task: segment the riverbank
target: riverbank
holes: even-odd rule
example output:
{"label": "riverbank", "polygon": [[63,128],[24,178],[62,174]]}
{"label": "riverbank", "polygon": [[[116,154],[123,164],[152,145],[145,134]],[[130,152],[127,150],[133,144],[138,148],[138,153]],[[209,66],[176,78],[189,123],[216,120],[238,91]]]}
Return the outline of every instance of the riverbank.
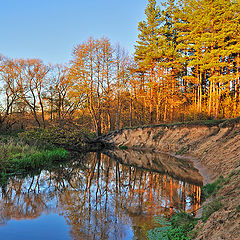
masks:
{"label": "riverbank", "polygon": [[[117,146],[121,148],[142,149],[146,149],[154,151],[167,152],[182,158],[186,157],[195,159],[195,165],[203,175],[206,183],[215,181],[222,175],[225,180],[217,190],[204,202],[203,207],[207,212],[211,213],[206,220],[199,220],[195,230],[195,235],[194,239],[206,239],[210,240],[223,239],[237,239],[240,235],[240,224],[239,197],[240,181],[239,177],[240,155],[240,118],[227,120],[190,123],[166,124],[149,127],[141,127],[133,129],[125,129],[108,134],[105,138]],[[217,208],[214,204],[215,201],[218,205]]]}
{"label": "riverbank", "polygon": [[48,144],[44,145],[39,143],[40,142],[32,141],[30,145],[16,134],[8,134],[0,134],[0,146],[1,144],[0,151],[0,178],[3,179],[9,175],[12,175],[28,173],[33,171],[37,171],[46,168],[48,168],[61,161],[64,161],[70,157],[70,153],[66,150],[60,147],[56,147]]}
{"label": "riverbank", "polygon": [[83,138],[87,136],[91,139],[91,133],[84,130],[62,129],[54,127],[55,128],[41,129],[35,129],[18,132],[4,132],[0,133],[0,176],[2,180],[9,175],[23,174],[44,169],[48,169],[71,158],[73,151],[78,152],[84,151],[88,147]]}

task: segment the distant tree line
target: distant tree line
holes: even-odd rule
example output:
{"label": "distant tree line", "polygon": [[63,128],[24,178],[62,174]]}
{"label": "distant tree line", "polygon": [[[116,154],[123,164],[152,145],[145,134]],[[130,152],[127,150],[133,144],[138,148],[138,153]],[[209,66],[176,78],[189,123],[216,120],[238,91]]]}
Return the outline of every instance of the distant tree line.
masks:
{"label": "distant tree line", "polygon": [[173,121],[182,121],[198,119],[212,119],[236,117],[240,115],[240,5],[238,1],[232,0],[183,0],[179,1],[169,0],[160,7],[155,0],[149,0],[145,10],[146,20],[140,22],[138,27],[139,31],[138,40],[136,44],[134,58],[130,57],[119,45],[113,46],[108,38],[90,38],[73,49],[72,59],[68,66],[58,65],[54,66],[44,64],[40,59],[12,59],[5,57],[0,58],[0,87],[1,91],[0,112],[0,127],[4,129],[34,127],[46,127],[50,125],[69,123],[94,130],[97,134],[124,127]]}

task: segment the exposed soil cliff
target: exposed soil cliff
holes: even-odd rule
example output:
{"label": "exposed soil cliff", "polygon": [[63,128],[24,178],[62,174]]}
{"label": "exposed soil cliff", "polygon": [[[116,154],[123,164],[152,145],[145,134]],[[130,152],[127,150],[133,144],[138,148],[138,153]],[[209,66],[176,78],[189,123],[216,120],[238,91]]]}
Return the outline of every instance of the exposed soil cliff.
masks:
{"label": "exposed soil cliff", "polygon": [[210,182],[217,179],[221,175],[228,178],[228,180],[219,191],[215,198],[219,198],[224,207],[213,213],[205,223],[201,222],[197,226],[199,230],[196,239],[206,239],[210,240],[225,239],[240,239],[240,204],[239,200],[240,194],[240,178],[239,174],[240,156],[240,118],[215,124],[180,124],[162,125],[151,127],[147,127],[132,129],[126,129],[109,134],[106,138],[118,147],[125,146],[134,149],[146,149],[163,152],[167,152],[172,154],[194,159],[195,166],[199,168],[204,177]]}

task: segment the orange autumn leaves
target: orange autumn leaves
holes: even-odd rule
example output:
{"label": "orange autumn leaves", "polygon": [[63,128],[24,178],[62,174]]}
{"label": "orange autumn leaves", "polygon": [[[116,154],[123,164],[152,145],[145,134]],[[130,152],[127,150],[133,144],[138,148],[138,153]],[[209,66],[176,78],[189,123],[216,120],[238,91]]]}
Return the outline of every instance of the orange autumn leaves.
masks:
{"label": "orange autumn leaves", "polygon": [[21,59],[10,59],[2,57],[0,62],[1,98],[0,124],[2,128],[23,127],[34,126],[45,127],[51,124],[58,124],[73,123],[93,130],[99,135],[104,132],[124,127],[173,121],[182,121],[198,119],[207,119],[230,118],[239,116],[240,110],[240,81],[239,77],[240,63],[240,28],[239,5],[238,1],[222,0],[207,1],[199,0],[189,0],[177,2],[170,0],[160,7],[155,0],[149,0],[146,10],[146,20],[139,23],[139,36],[134,57],[129,56],[119,45],[113,45],[108,38],[90,38],[76,46],[73,50],[71,62],[66,66],[59,65],[55,66],[47,65],[38,59],[25,60]]}

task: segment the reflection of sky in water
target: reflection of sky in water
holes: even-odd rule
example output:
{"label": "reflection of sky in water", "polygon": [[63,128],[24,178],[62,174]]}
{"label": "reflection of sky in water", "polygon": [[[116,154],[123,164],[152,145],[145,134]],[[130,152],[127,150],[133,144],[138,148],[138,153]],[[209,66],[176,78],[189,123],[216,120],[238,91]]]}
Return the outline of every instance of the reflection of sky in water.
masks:
{"label": "reflection of sky in water", "polygon": [[0,187],[0,231],[1,239],[11,240],[54,239],[144,239],[147,231],[155,226],[154,219],[154,215],[170,215],[179,208],[188,212],[196,210],[199,206],[200,194],[200,187],[193,184],[178,180],[166,174],[161,174],[119,164],[106,156],[92,153],[88,155],[88,160],[84,160],[82,167],[75,168],[70,165],[67,167],[50,172],[46,171],[42,171],[40,175],[23,178],[23,179],[15,177],[8,181],[8,185]]}
{"label": "reflection of sky in water", "polygon": [[[1,240],[33,240],[54,239],[61,239],[68,240],[73,239],[69,235],[69,227],[66,223],[64,217],[58,215],[53,213],[46,215],[45,213],[36,219],[30,220],[11,220],[7,223],[7,227],[0,227]],[[56,226],[58,226],[57,228],[56,230]]]}

